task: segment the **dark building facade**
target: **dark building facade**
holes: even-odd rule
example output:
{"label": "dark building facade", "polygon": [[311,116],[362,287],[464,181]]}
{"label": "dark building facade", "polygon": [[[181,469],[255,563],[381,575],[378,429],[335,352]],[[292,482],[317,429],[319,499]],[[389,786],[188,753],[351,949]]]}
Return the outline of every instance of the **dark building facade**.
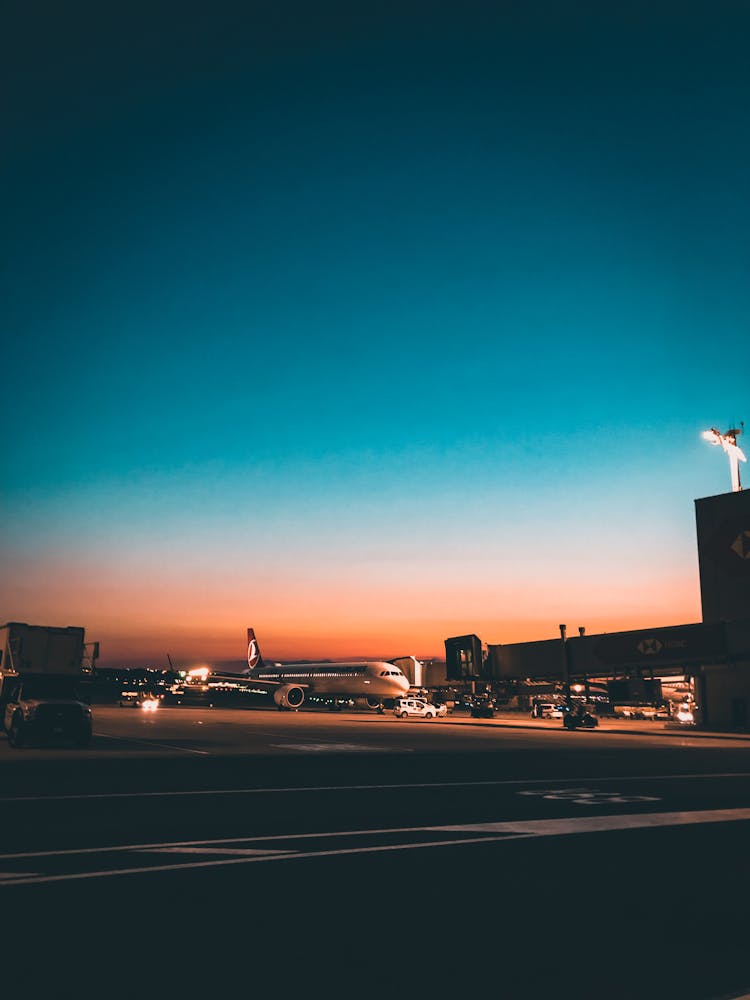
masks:
{"label": "dark building facade", "polygon": [[702,611],[703,622],[714,622],[740,620],[750,617],[750,489],[695,500]]}

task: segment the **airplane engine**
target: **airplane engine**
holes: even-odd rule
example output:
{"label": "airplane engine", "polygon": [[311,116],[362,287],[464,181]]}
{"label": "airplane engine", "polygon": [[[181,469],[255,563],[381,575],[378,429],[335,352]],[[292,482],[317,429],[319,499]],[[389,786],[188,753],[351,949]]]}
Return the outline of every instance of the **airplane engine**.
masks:
{"label": "airplane engine", "polygon": [[366,708],[366,709],[382,711],[383,707],[381,698],[376,696],[366,696],[355,700],[358,708]]}
{"label": "airplane engine", "polygon": [[305,697],[305,689],[297,685],[283,685],[274,691],[273,696],[276,705],[281,709],[288,709],[297,710],[302,704]]}

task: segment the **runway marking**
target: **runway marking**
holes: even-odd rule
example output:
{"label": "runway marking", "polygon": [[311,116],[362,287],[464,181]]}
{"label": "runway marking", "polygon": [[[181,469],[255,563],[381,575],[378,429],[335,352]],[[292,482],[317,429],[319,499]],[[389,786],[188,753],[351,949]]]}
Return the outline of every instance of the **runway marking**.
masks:
{"label": "runway marking", "polygon": [[494,823],[464,824],[432,827],[435,831],[450,832],[500,832],[538,836],[554,836],[575,833],[604,832],[614,830],[661,827],[750,820],[750,807],[737,809],[711,810],[691,812],[644,813],[637,814],[577,817],[555,819],[506,821]]}
{"label": "runway marking", "polygon": [[562,801],[569,801],[580,805],[615,804],[624,804],[634,802],[647,802],[660,801],[661,797],[637,795],[623,795],[618,792],[611,792],[581,788],[573,788],[571,789],[547,789],[523,790],[516,794],[523,796],[540,796],[547,800]]}
{"label": "runway marking", "polygon": [[[494,835],[468,838],[442,840],[415,843],[411,842],[396,844],[304,852],[273,852],[249,857],[245,856],[235,857],[218,860],[169,865],[149,866],[30,877],[20,877],[7,884],[0,880],[0,888],[4,885],[25,885],[139,874],[150,874],[156,872],[186,870],[273,861],[313,859],[332,856],[361,854],[444,846],[458,846],[475,843],[485,843],[518,838],[511,835]],[[317,834],[316,837],[333,836],[337,834]]]}
{"label": "runway marking", "polygon": [[313,792],[358,791],[490,787],[510,787],[548,784],[629,782],[664,781],[707,779],[750,778],[750,772],[711,773],[557,778],[500,779],[492,780],[434,782],[409,782],[386,784],[373,784],[237,788],[229,789],[178,790],[89,793],[74,793],[53,795],[21,796],[0,796],[0,803],[47,802],[84,800],[136,798],[168,798],[172,797],[309,793]]}
{"label": "runway marking", "polygon": [[[260,835],[249,837],[239,837],[204,839],[187,841],[116,845],[55,850],[10,853],[0,854],[0,861],[24,859],[123,852],[127,853],[152,852],[175,850],[196,851],[210,853],[215,849],[214,845],[244,844],[259,842],[267,843],[271,842],[328,838],[366,836],[411,833],[417,833],[433,827],[397,827],[393,828],[360,829],[326,832]],[[221,848],[229,853],[241,853],[242,849]],[[266,849],[263,854],[276,853],[275,849]]]}
{"label": "runway marking", "polygon": [[207,847],[194,846],[196,847],[159,847],[148,850],[153,853],[194,854],[235,855],[266,855],[288,853],[288,851],[278,850],[243,848],[226,848],[205,846]]}
{"label": "runway marking", "polygon": [[[614,816],[575,817],[546,820],[518,820],[471,824],[447,825],[303,834],[290,834],[216,840],[85,849],[0,856],[3,860],[25,857],[57,857],[76,854],[115,853],[191,853],[232,855],[205,861],[49,874],[7,873],[0,877],[0,885],[14,886],[204,868],[275,861],[300,860],[447,846],[453,847],[539,837],[609,832],[616,830],[650,829],[721,822],[750,821],[750,808],[689,812],[646,813]],[[263,842],[322,840],[349,837],[418,834],[426,833],[471,834],[475,836],[423,841],[412,841],[307,851],[264,849],[250,849],[241,845]],[[223,849],[211,845],[237,845]]]}
{"label": "runway marking", "polygon": [[407,749],[359,744],[318,742],[320,743],[274,743],[269,746],[275,749],[288,750],[307,752],[324,752],[328,751],[339,752],[412,752],[411,748]]}
{"label": "runway marking", "polygon": [[211,755],[210,751],[197,750],[197,749],[168,744],[158,741],[153,741],[129,737],[123,737],[96,731],[94,736],[118,741],[146,745],[158,749],[173,749],[188,753],[200,755]]}

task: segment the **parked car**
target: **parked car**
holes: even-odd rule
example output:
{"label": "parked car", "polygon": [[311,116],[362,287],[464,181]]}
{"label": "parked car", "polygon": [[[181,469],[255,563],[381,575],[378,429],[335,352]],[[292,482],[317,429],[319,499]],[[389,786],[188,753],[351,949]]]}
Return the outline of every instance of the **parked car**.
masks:
{"label": "parked car", "polygon": [[446,714],[445,706],[436,706],[422,699],[414,698],[400,698],[396,699],[393,711],[398,718],[416,717],[427,718],[436,718],[438,714],[442,715]]}
{"label": "parked car", "polygon": [[534,701],[531,712],[531,718],[562,718],[563,714],[563,706],[557,703],[549,702]]}

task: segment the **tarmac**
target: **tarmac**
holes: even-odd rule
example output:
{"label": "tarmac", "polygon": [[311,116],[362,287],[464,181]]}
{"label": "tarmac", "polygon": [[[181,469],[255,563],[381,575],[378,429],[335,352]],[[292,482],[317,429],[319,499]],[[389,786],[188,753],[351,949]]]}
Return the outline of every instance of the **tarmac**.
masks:
{"label": "tarmac", "polygon": [[[686,725],[674,722],[659,720],[627,720],[605,718],[599,718],[598,729],[609,733],[637,736],[660,736],[666,738],[702,737],[750,743],[750,732],[732,732],[708,729],[698,725]],[[558,719],[533,719],[520,713],[498,711],[492,719],[476,719],[465,713],[451,713],[450,721],[466,724],[528,729],[563,729],[562,721]]]}

